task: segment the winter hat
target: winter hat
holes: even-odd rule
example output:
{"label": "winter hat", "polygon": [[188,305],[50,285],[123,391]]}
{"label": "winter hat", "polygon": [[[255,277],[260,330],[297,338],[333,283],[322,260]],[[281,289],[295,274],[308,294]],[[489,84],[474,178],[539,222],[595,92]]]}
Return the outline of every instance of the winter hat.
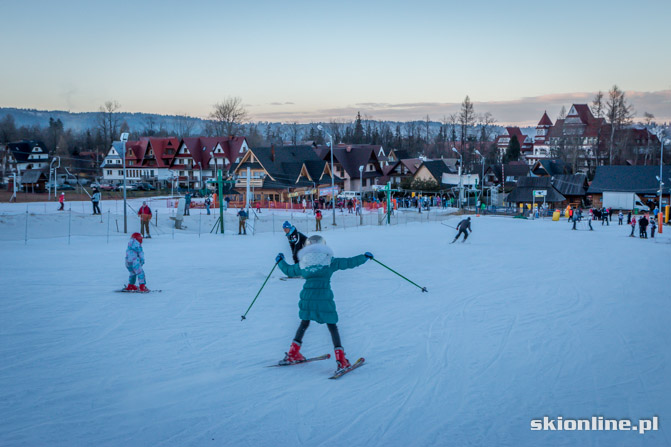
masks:
{"label": "winter hat", "polygon": [[292,228],[292,226],[290,222],[289,221],[285,221],[282,226],[283,229],[288,229]]}
{"label": "winter hat", "polygon": [[131,238],[137,240],[141,245],[143,241],[143,238],[141,234],[136,232],[131,235]]}
{"label": "winter hat", "polygon": [[299,265],[301,269],[310,272],[318,271],[329,266],[333,258],[334,254],[331,248],[326,245],[326,241],[320,235],[314,235],[307,239],[305,245],[298,253]]}
{"label": "winter hat", "polygon": [[310,245],[317,244],[327,245],[325,240],[322,236],[318,235],[314,235],[312,236],[311,236],[306,240],[305,245],[306,247]]}

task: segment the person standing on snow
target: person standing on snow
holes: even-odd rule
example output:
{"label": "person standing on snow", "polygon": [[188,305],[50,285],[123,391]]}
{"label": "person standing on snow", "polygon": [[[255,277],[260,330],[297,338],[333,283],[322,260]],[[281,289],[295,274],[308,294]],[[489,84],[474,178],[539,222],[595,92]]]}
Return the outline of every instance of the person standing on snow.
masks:
{"label": "person standing on snow", "polygon": [[138,215],[141,220],[141,233],[144,238],[146,233],[146,238],[151,238],[150,234],[149,225],[150,221],[152,217],[152,213],[146,201],[143,201],[143,205],[138,211]]}
{"label": "person standing on snow", "polygon": [[297,264],[299,261],[297,254],[304,246],[307,240],[306,236],[298,231],[289,221],[285,221],[282,226],[290,245],[292,252],[292,256],[295,264]]}
{"label": "person standing on snow", "polygon": [[650,220],[651,234],[651,238],[654,238],[654,236],[657,224],[655,218],[653,217],[652,216]]}
{"label": "person standing on snow", "polygon": [[315,213],[316,226],[316,230],[314,231],[321,231],[321,221],[323,216],[322,215],[321,210],[317,209]]}
{"label": "person standing on snow", "polygon": [[636,217],[634,216],[633,215],[630,221],[631,228],[631,232],[630,237],[634,237],[634,233],[636,226]]}
{"label": "person standing on snow", "polygon": [[127,247],[125,259],[125,263],[126,267],[129,272],[129,284],[123,289],[126,291],[138,291],[138,287],[135,286],[136,278],[140,283],[139,292],[149,292],[149,290],[146,286],[145,274],[143,268],[145,261],[143,249],[141,244],[143,239],[141,234],[136,232],[137,233],[133,233]]}
{"label": "person standing on snow", "polygon": [[210,197],[210,195],[208,195],[205,200],[204,202],[206,209],[207,215],[211,215],[210,208],[212,201]]}
{"label": "person standing on snow", "polygon": [[306,281],[300,294],[299,309],[300,324],[282,364],[300,362],[306,359],[300,352],[303,336],[311,321],[327,325],[332,338],[338,370],[351,366],[345,355],[337,327],[338,319],[334,297],[330,284],[331,277],[336,271],[350,269],[360,266],[373,257],[370,252],[349,258],[334,258],[334,253],[326,244],[325,240],[320,235],[315,235],[308,238],[305,247],[298,253],[299,263],[292,265],[287,264],[282,253],[278,254],[275,259],[281,271],[289,277],[303,277]]}
{"label": "person standing on snow", "polygon": [[469,218],[463,220],[459,222],[456,228],[459,231],[452,242],[453,243],[457,241],[461,234],[464,234],[464,238],[463,238],[462,242],[465,242],[469,234],[472,230],[470,226],[471,221],[471,217],[467,217]]}
{"label": "person standing on snow", "polygon": [[647,226],[649,222],[646,216],[644,214],[639,220],[640,239],[641,238],[647,238]]}
{"label": "person standing on snow", "polygon": [[241,208],[237,215],[239,219],[239,235],[243,234],[246,235],[246,221],[248,217],[247,213],[244,208]]}
{"label": "person standing on snow", "polygon": [[99,204],[101,197],[101,195],[98,189],[94,188],[92,197],[91,198],[93,210],[93,215],[100,214],[101,214],[100,207],[99,209]]}
{"label": "person standing on snow", "polygon": [[190,215],[190,214],[191,194],[187,192],[184,199],[185,200],[184,215],[185,216]]}
{"label": "person standing on snow", "polygon": [[61,192],[61,194],[59,197],[60,208],[58,210],[60,211],[64,210],[64,206],[65,198],[64,192]]}

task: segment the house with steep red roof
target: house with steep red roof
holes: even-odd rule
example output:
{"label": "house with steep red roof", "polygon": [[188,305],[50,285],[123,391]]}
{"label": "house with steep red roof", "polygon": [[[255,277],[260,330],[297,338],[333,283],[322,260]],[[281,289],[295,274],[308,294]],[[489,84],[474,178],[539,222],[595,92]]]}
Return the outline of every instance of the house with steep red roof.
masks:
{"label": "house with steep red roof", "polygon": [[170,165],[171,169],[176,172],[179,185],[188,188],[202,188],[206,179],[215,178],[219,169],[224,175],[228,175],[234,166],[239,163],[249,148],[245,137],[192,137],[190,138],[183,138],[175,155]]}
{"label": "house with steep red roof", "polygon": [[[351,191],[359,191],[361,183],[362,192],[372,191],[374,185],[382,184],[380,179],[384,174],[382,164],[379,157],[379,152],[382,147],[378,145],[352,145],[338,144],[333,151],[334,161],[334,174],[344,182],[344,190]],[[330,161],[330,149],[321,147],[315,151],[323,160]],[[363,165],[363,171],[358,170]]]}
{"label": "house with steep red roof", "polygon": [[506,133],[498,136],[495,141],[500,159],[503,159],[509,144],[513,137],[516,137],[520,145],[520,158],[525,161],[527,155],[533,153],[533,139],[523,133],[519,127],[506,127]]}
{"label": "house with steep red roof", "polygon": [[554,125],[545,112],[535,129],[537,134],[534,140],[533,151],[527,158],[531,166],[541,159],[560,158],[566,160],[577,170],[586,171],[598,165],[602,165],[607,158],[606,150],[607,142],[610,137],[610,127],[605,118],[598,118],[593,115],[587,104],[573,104],[565,118],[557,120]]}

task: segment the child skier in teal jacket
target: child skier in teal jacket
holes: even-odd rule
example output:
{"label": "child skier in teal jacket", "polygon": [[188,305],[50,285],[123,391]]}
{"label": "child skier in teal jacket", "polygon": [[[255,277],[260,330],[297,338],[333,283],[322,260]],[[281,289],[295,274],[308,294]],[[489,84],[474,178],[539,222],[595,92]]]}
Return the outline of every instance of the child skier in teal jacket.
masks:
{"label": "child skier in teal jacket", "polygon": [[321,236],[315,235],[307,239],[305,246],[298,254],[299,263],[292,265],[287,264],[282,253],[277,255],[276,260],[283,273],[290,277],[303,277],[306,281],[300,294],[299,309],[299,316],[301,322],[287,354],[281,364],[303,362],[305,358],[300,352],[302,340],[304,334],[311,321],[327,325],[334,345],[337,364],[339,370],[350,366],[350,362],[346,358],[341,342],[337,326],[338,316],[330,283],[331,276],[337,271],[358,267],[374,257],[370,252],[349,258],[334,258],[333,253]]}

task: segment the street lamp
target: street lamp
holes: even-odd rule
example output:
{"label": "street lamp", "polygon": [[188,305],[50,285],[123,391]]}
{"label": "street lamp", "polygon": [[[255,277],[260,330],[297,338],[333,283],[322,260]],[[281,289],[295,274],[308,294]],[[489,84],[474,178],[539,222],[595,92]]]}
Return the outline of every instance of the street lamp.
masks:
{"label": "street lamp", "polygon": [[484,168],[485,158],[477,149],[475,150],[476,154],[480,156],[482,161],[482,177],[480,178],[481,194],[480,200],[482,204],[483,203],[484,191]]}
{"label": "street lamp", "polygon": [[[57,175],[56,173],[59,166],[60,168],[60,157],[58,156],[54,156],[50,164],[50,178],[49,183],[50,181],[49,192],[49,200],[50,198],[51,188],[53,184],[54,190],[54,198],[58,197],[57,196]],[[58,164],[54,169],[53,164],[55,160],[58,160]],[[52,172],[53,174],[53,181],[52,178]]]}
{"label": "street lamp", "polygon": [[322,131],[329,137],[330,143],[330,155],[332,187],[331,190],[332,200],[332,204],[333,220],[332,225],[336,226],[335,199],[334,173],[334,156],[333,154],[334,150],[333,139],[330,133],[324,130],[321,124],[317,126],[318,130]]}
{"label": "street lamp", "polygon": [[657,128],[654,133],[660,141],[660,171],[658,179],[660,185],[659,190],[659,209],[660,215],[662,212],[662,207],[663,187],[664,183],[663,182],[663,153],[665,141],[664,138],[664,128]]}
{"label": "street lamp", "polygon": [[123,189],[124,211],[124,233],[127,233],[127,211],[126,206],[127,208],[126,202],[127,198],[126,177],[126,142],[128,141],[129,133],[122,133],[120,137],[121,148],[123,155]]}
{"label": "street lamp", "polygon": [[363,225],[363,213],[362,215],[363,209],[363,198],[362,193],[363,175],[364,167],[362,164],[360,167],[359,165],[360,179],[360,192],[359,201],[360,201],[359,205],[360,213],[359,211],[360,219],[360,225]]}
{"label": "street lamp", "polygon": [[198,163],[200,172],[199,177],[199,187],[202,191],[203,187],[203,180],[202,167],[202,163],[199,161]]}
{"label": "street lamp", "polygon": [[452,147],[452,151],[458,154],[460,158],[459,168],[458,172],[459,178],[459,204],[458,208],[461,209],[462,203],[462,188],[463,190],[462,181],[462,172],[463,158],[461,154],[459,153],[455,147]]}

